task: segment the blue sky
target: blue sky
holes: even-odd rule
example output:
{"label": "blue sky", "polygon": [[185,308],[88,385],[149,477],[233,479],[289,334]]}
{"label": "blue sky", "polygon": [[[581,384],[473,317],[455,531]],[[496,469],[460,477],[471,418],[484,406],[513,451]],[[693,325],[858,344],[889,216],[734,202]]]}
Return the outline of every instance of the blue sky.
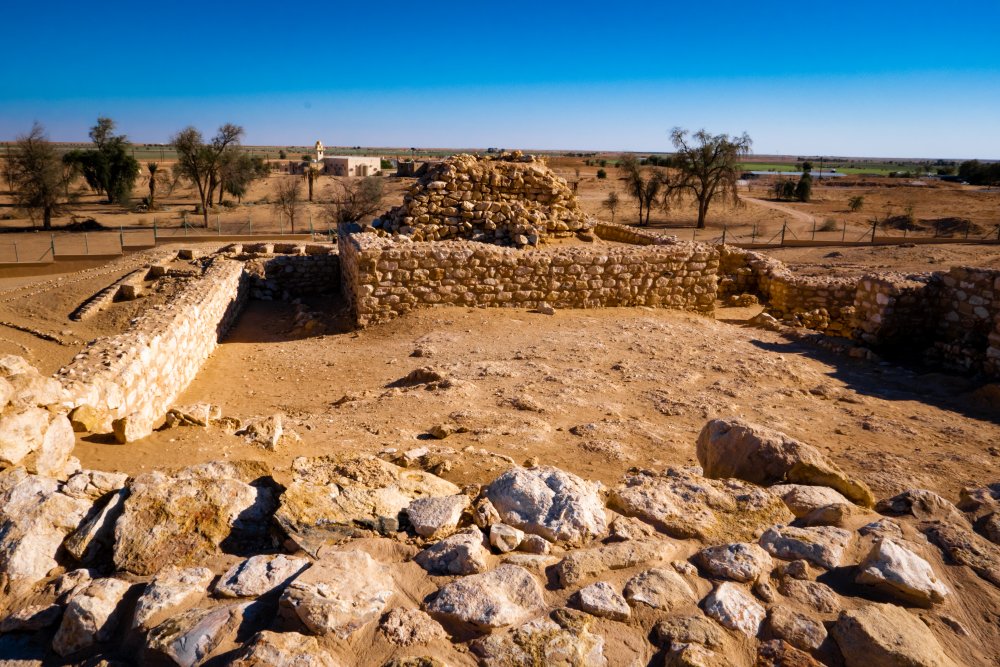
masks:
{"label": "blue sky", "polygon": [[249,144],[308,144],[319,138],[330,145],[626,150],[668,150],[671,126],[751,135],[757,153],[1000,159],[1000,2],[923,2],[733,3],[603,2],[358,2],[290,3],[262,2],[17,2],[5,8],[4,57],[0,59],[0,139],[10,140],[39,120],[55,140],[83,140],[97,115],[110,115],[135,142],[160,142],[190,123],[210,133],[224,121],[244,125]]}

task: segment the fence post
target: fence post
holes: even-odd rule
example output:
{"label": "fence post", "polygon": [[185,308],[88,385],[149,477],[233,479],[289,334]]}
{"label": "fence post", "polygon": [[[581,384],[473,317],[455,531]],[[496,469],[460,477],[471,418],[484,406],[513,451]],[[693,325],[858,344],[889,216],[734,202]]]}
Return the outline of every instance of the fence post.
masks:
{"label": "fence post", "polygon": [[85,249],[85,254],[89,255],[89,244],[88,235],[85,231],[84,235]]}
{"label": "fence post", "polygon": [[871,244],[874,246],[877,227],[877,222],[873,221],[872,225]]}
{"label": "fence post", "polygon": [[249,234],[251,235],[253,234],[252,227],[252,218],[250,213],[248,211],[248,222]]}
{"label": "fence post", "polygon": [[726,241],[727,227],[727,225],[724,225],[724,227],[722,235],[722,245],[725,245]]}
{"label": "fence post", "polygon": [[16,242],[13,243],[15,258],[15,262],[19,264],[19,256]]}
{"label": "fence post", "polygon": [[783,223],[781,231],[781,238],[780,245],[784,247],[785,240],[785,236],[787,223]]}
{"label": "fence post", "polygon": [[153,222],[153,233],[154,245],[156,244],[157,240],[157,230],[155,216],[154,216],[152,220]]}
{"label": "fence post", "polygon": [[51,234],[50,244],[51,256],[53,260],[54,262],[55,260],[55,247],[54,234]]}
{"label": "fence post", "polygon": [[123,225],[120,225],[120,250],[121,254],[124,254],[124,240]]}
{"label": "fence post", "polygon": [[816,227],[816,221],[815,217],[813,217],[812,238],[811,240],[815,241]]}
{"label": "fence post", "polygon": [[846,233],[847,225],[846,220],[845,220],[842,233],[842,242],[845,242],[846,238]]}
{"label": "fence post", "polygon": [[757,231],[757,223],[754,223],[752,227],[751,236],[751,245],[755,244],[755,240]]}
{"label": "fence post", "polygon": [[217,219],[218,235],[221,236],[221,214],[217,214]]}

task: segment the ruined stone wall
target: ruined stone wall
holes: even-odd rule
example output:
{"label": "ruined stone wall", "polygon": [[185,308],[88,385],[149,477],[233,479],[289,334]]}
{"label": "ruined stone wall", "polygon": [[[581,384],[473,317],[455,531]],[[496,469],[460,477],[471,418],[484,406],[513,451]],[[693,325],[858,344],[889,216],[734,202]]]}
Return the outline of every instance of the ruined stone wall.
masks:
{"label": "ruined stone wall", "polygon": [[299,295],[333,293],[338,292],[340,285],[340,261],[336,246],[327,245],[304,246],[301,251],[293,254],[263,255],[247,261],[247,270],[251,275],[250,296],[255,299],[270,300],[287,300]]}
{"label": "ruined stone wall", "polygon": [[707,245],[688,243],[641,247],[573,247],[544,251],[524,251],[471,242],[420,243],[368,234],[346,234],[341,237],[342,286],[359,326],[390,320],[414,308],[439,304],[533,308],[545,303],[558,308],[578,308],[646,305],[711,313],[714,309],[719,253]]}
{"label": "ruined stone wall", "polygon": [[937,302],[935,294],[938,287],[930,274],[911,276],[895,273],[872,273],[862,277],[857,286],[854,304],[855,311],[853,337],[869,345],[878,346],[919,346],[927,344],[938,316],[937,309],[928,306]]}
{"label": "ruined stone wall", "polygon": [[458,155],[431,167],[405,195],[403,204],[386,213],[373,223],[373,227],[389,233],[409,236],[418,241],[431,241],[463,238],[504,245],[536,245],[547,236],[569,236],[587,227],[586,219],[566,181],[550,170],[541,160],[515,152],[497,157],[482,158],[470,155]]}
{"label": "ruined stone wall", "polygon": [[846,335],[852,327],[854,318],[854,303],[858,280],[853,278],[801,276],[793,273],[780,261],[762,254],[729,246],[719,246],[720,260],[720,296],[747,293],[755,294],[767,304],[768,309],[776,318],[794,322],[831,335]]}
{"label": "ruined stone wall", "polygon": [[598,222],[593,225],[592,231],[601,240],[638,245],[669,245],[679,242],[675,236],[662,235],[625,225],[603,222]]}
{"label": "ruined stone wall", "polygon": [[201,277],[193,280],[168,304],[154,308],[137,318],[129,330],[119,335],[98,340],[56,374],[67,390],[69,404],[74,408],[84,406],[93,413],[96,432],[114,432],[121,443],[147,436],[180,394],[194,378],[221,338],[238,316],[248,294],[248,284],[243,263],[218,257],[211,260]]}
{"label": "ruined stone wall", "polygon": [[938,315],[931,358],[947,366],[965,370],[989,370],[996,367],[995,363],[987,360],[998,358],[996,348],[991,356],[989,349],[996,341],[996,322],[1000,312],[1000,271],[971,267],[953,267],[947,271],[935,274],[933,280],[938,286],[936,291]]}

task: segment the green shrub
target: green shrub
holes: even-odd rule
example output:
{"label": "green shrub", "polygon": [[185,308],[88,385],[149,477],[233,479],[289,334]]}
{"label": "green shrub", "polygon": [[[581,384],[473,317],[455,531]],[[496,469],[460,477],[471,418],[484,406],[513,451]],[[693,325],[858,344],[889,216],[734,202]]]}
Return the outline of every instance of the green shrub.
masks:
{"label": "green shrub", "polygon": [[598,179],[605,179],[607,178],[607,174],[606,170],[602,168],[597,171],[596,175]]}

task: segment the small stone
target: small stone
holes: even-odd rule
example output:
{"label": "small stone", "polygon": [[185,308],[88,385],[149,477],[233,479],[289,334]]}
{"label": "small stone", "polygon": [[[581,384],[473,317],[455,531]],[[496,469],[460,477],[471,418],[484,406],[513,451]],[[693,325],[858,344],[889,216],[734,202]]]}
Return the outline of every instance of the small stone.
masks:
{"label": "small stone", "polygon": [[819,648],[827,636],[827,632],[823,624],[804,615],[780,606],[772,608],[768,617],[768,629],[775,638],[782,639],[798,649],[805,651],[813,651]]}
{"label": "small stone", "polygon": [[415,562],[431,574],[440,575],[466,575],[484,572],[488,569],[490,553],[484,545],[484,535],[477,527],[472,526],[426,548],[414,557]]}
{"label": "small stone", "polygon": [[524,532],[502,523],[494,524],[490,527],[490,544],[501,553],[506,553],[517,549],[524,537]]}
{"label": "small stone", "polygon": [[804,580],[809,579],[809,569],[807,561],[803,560],[795,560],[785,565],[782,569],[783,575],[795,579]]}
{"label": "small stone", "polygon": [[779,638],[759,644],[755,667],[824,667],[823,663],[819,662],[806,652],[795,647]]}
{"label": "small stone", "polygon": [[465,510],[469,505],[468,495],[460,494],[447,496],[418,498],[410,502],[406,509],[406,513],[414,532],[423,537],[429,538],[444,537],[454,532]]}
{"label": "small stone", "polygon": [[278,632],[263,631],[256,634],[246,646],[241,657],[232,662],[232,667],[341,667],[339,663],[325,650],[321,647],[315,637],[311,637],[295,632]]}
{"label": "small stone", "polygon": [[770,486],[769,491],[778,495],[797,518],[802,518],[819,508],[830,505],[851,504],[849,500],[836,490],[825,486],[813,486],[793,484]]}
{"label": "small stone", "polygon": [[859,567],[856,579],[857,583],[872,585],[902,601],[924,606],[941,603],[950,592],[948,588],[936,575],[928,562],[900,544],[888,538],[882,538],[875,544]]}
{"label": "small stone", "polygon": [[823,583],[812,581],[806,581],[790,578],[783,578],[779,586],[779,590],[781,594],[805,605],[821,613],[834,613],[840,610],[841,606],[838,596],[830,587]]}
{"label": "small stone", "polygon": [[207,588],[216,575],[208,568],[199,567],[190,569],[169,568],[159,573],[146,587],[137,602],[132,624],[133,628],[149,629],[159,624],[168,618],[193,606],[207,595]]}
{"label": "small stone", "polygon": [[609,526],[609,540],[616,541],[634,540],[643,539],[654,538],[658,536],[657,530],[649,524],[636,518],[617,515],[611,522]]}
{"label": "small stone", "polygon": [[537,307],[537,312],[544,315],[554,315],[555,310],[550,304],[543,302]]}
{"label": "small stone", "polygon": [[804,559],[815,565],[831,570],[842,565],[844,555],[853,535],[845,529],[826,526],[820,527],[798,528],[790,526],[774,526],[767,531],[760,537],[760,544],[773,556],[787,560]]}
{"label": "small stone", "polygon": [[439,424],[430,428],[428,432],[430,435],[436,439],[444,439],[455,433],[457,429],[454,425],[448,424]]}
{"label": "small stone", "polygon": [[394,608],[385,614],[379,623],[379,629],[388,641],[398,646],[425,645],[435,641],[445,639],[446,635],[441,625],[426,613],[418,609]]}
{"label": "small stone", "polygon": [[716,623],[701,614],[684,616],[668,616],[654,627],[653,635],[660,646],[682,645],[691,644],[701,645],[711,649],[720,649],[724,646],[725,634]]}
{"label": "small stone", "polygon": [[535,535],[525,535],[518,547],[518,550],[531,554],[537,554],[541,555],[548,554],[550,550],[550,543],[542,537]]}
{"label": "small stone", "polygon": [[65,657],[79,653],[111,638],[117,626],[121,611],[121,601],[130,587],[129,583],[119,579],[109,578],[94,580],[84,588],[74,594],[69,600],[60,626],[53,640],[53,649],[60,655]]}
{"label": "small stone", "polygon": [[387,568],[363,551],[330,551],[288,585],[281,597],[281,604],[292,611],[314,635],[335,635],[341,639],[346,639],[369,622],[380,615],[395,591],[393,580]]}
{"label": "small stone", "polygon": [[217,596],[228,598],[257,597],[278,589],[282,589],[293,579],[310,565],[307,559],[278,554],[280,555],[257,555],[234,565],[221,577],[214,590]]}
{"label": "small stone", "polygon": [[731,630],[737,630],[752,638],[757,636],[766,613],[765,609],[743,588],[729,582],[725,582],[718,585],[704,600],[704,610],[706,614]]}
{"label": "small stone", "polygon": [[545,605],[541,585],[526,569],[508,564],[502,564],[489,572],[464,577],[444,586],[426,608],[430,614],[447,619],[466,623],[483,630],[491,629],[522,622],[541,612]]}
{"label": "small stone", "polygon": [[631,610],[625,598],[621,595],[609,584],[605,582],[597,582],[579,590],[574,596],[574,600],[577,607],[592,615],[617,621],[627,620],[631,614]]}
{"label": "small stone", "polygon": [[671,612],[688,605],[696,603],[696,595],[687,582],[672,569],[658,568],[653,568],[640,573],[631,578],[625,585],[624,595],[630,604],[635,605],[639,603],[643,603],[653,608]]}
{"label": "small stone", "polygon": [[146,648],[149,653],[166,658],[181,667],[193,667],[200,664],[224,641],[233,639],[251,603],[246,602],[205,609],[191,609],[171,617],[153,628],[147,636]]}
{"label": "small stone", "polygon": [[710,576],[742,582],[751,582],[757,579],[763,574],[770,572],[773,566],[773,562],[769,554],[756,544],[742,543],[731,544],[709,547],[698,552],[695,556],[695,560]]}

